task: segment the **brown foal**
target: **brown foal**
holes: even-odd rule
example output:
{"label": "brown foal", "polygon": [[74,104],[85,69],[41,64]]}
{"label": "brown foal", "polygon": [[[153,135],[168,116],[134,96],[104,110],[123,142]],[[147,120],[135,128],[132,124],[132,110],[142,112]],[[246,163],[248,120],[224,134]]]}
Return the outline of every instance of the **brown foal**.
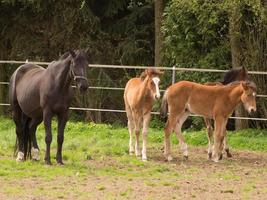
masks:
{"label": "brown foal", "polygon": [[[210,82],[204,84],[206,85],[214,85],[212,86],[221,85],[226,85],[233,82],[238,81],[244,81],[248,80],[248,73],[245,67],[240,67],[242,68],[238,68],[232,69],[225,73],[225,74],[222,81],[220,82]],[[207,128],[208,144],[208,159],[210,159],[212,158],[212,154],[213,136],[213,131],[212,120],[208,118],[204,118],[205,123]],[[224,150],[226,153],[227,157],[232,157],[232,155],[230,152],[227,139],[227,137],[225,134],[224,143]]]}
{"label": "brown foal", "polygon": [[141,156],[139,145],[139,140],[140,130],[142,126],[143,145],[142,152],[142,160],[145,161],[147,160],[146,150],[147,140],[147,136],[151,115],[152,106],[155,99],[159,99],[160,97],[159,84],[160,80],[159,76],[163,73],[159,71],[154,69],[147,69],[142,73],[140,77],[131,79],[127,82],[124,93],[125,110],[126,110],[128,121],[128,127],[130,136],[129,145],[129,152],[131,156],[134,152],[133,141],[133,131],[136,135],[135,152],[136,156]]}
{"label": "brown foal", "polygon": [[185,157],[188,156],[187,146],[181,133],[181,127],[191,112],[192,113],[211,119],[214,119],[215,123],[214,144],[212,155],[214,161],[217,162],[222,158],[223,141],[226,134],[226,126],[228,118],[229,118],[238,104],[242,102],[248,112],[256,111],[256,87],[255,83],[249,81],[245,82],[243,81],[231,83],[225,86],[220,85],[214,86],[209,86],[187,81],[181,81],[170,86],[166,91],[163,98],[161,109],[161,114],[166,116],[169,109],[169,114],[165,129],[165,140],[164,153],[168,161],[172,160],[170,153],[170,135],[174,129],[178,138]]}

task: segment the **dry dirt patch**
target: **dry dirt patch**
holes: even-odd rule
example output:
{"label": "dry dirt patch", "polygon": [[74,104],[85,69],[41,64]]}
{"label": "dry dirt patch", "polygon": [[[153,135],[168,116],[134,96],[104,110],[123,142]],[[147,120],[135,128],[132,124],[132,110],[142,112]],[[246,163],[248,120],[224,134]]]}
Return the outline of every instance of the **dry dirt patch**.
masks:
{"label": "dry dirt patch", "polygon": [[16,178],[8,177],[10,178],[0,177],[0,199],[42,199],[46,200],[53,199],[266,199],[267,193],[267,154],[245,151],[233,151],[233,158],[225,158],[219,163],[214,163],[206,159],[206,152],[204,148],[190,147],[190,153],[189,160],[184,161],[180,153],[174,150],[175,160],[169,163],[165,162],[161,153],[157,150],[149,149],[149,163],[143,164],[134,157],[129,160],[124,160],[119,157],[107,157],[103,159],[93,159],[84,163],[92,168],[93,173],[83,174],[76,173],[70,176],[65,176],[59,175],[50,180],[38,177]]}

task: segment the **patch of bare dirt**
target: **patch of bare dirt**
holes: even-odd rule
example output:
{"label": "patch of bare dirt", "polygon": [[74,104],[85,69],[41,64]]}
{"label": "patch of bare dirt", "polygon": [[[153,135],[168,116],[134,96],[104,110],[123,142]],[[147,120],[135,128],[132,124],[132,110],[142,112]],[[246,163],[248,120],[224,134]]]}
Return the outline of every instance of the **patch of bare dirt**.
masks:
{"label": "patch of bare dirt", "polygon": [[[203,148],[190,147],[189,152],[189,160],[183,160],[182,156],[177,147],[173,147],[174,162],[166,162],[161,152],[157,149],[148,149],[149,162],[153,163],[152,167],[157,166],[164,166],[164,170],[155,175],[151,174],[145,174],[142,176],[134,176],[135,173],[146,172],[146,166],[148,169],[151,165],[140,166],[131,164],[120,163],[118,159],[112,158],[108,158],[101,160],[90,160],[84,164],[93,167],[96,171],[109,167],[114,168],[114,174],[96,173],[94,175],[89,173],[85,176],[76,175],[64,177],[56,177],[51,180],[35,177],[7,180],[0,178],[0,199],[34,199],[38,200],[61,199],[162,199],[235,199],[266,199],[267,193],[267,153],[262,153],[232,150],[233,158],[227,158],[225,156],[221,162],[215,163],[207,159],[206,150]],[[120,175],[120,171],[126,171],[131,169],[131,177],[127,174]],[[12,187],[18,188],[12,193]]]}

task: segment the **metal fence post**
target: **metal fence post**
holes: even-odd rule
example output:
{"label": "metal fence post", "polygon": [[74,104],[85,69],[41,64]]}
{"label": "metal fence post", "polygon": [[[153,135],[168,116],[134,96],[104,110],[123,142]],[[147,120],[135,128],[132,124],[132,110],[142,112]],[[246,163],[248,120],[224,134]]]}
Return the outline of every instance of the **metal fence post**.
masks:
{"label": "metal fence post", "polygon": [[175,82],[175,65],[173,65],[172,70],[172,84],[176,83]]}

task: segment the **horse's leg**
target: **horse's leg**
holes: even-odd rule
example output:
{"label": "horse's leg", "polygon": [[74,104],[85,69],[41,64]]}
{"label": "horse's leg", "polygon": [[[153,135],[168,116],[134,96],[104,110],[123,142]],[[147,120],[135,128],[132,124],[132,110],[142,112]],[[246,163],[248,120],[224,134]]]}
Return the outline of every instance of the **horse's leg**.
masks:
{"label": "horse's leg", "polygon": [[56,159],[58,164],[63,165],[62,158],[62,146],[64,139],[64,131],[66,123],[68,119],[68,111],[66,111],[64,112],[59,115],[58,116],[58,130],[57,141],[58,145],[57,146],[57,150]]}
{"label": "horse's leg", "polygon": [[140,142],[139,138],[140,134],[141,124],[142,119],[138,114],[134,114],[133,116],[135,124],[135,129],[136,139],[135,148],[135,152],[136,156],[141,156],[140,148],[139,144]]}
{"label": "horse's leg", "polygon": [[227,137],[227,133],[225,134],[224,143],[224,149],[226,153],[228,158],[232,157],[232,154],[231,154],[229,149]]}
{"label": "horse's leg", "polygon": [[151,116],[151,115],[150,111],[149,113],[143,116],[143,127],[142,134],[143,140],[142,155],[142,160],[145,161],[147,160],[146,150],[147,142],[147,137],[149,125]]}
{"label": "horse's leg", "polygon": [[214,142],[213,157],[213,161],[217,162],[222,158],[223,142],[225,134],[225,128],[224,126],[226,125],[225,120],[224,118],[220,117],[216,118],[215,119],[215,129]]}
{"label": "horse's leg", "polygon": [[128,124],[129,136],[130,136],[129,141],[129,154],[132,155],[134,154],[134,148],[133,139],[134,125],[135,127],[133,118],[132,113],[132,112],[126,105],[126,111],[128,120]]}
{"label": "horse's leg", "polygon": [[24,153],[23,136],[23,123],[22,118],[23,114],[19,106],[14,106],[12,114],[13,119],[15,123],[16,127],[17,143],[15,144],[19,146],[15,146],[15,149],[18,148],[18,151],[16,161],[23,161],[24,159]]}
{"label": "horse's leg", "polygon": [[45,129],[45,135],[46,149],[45,158],[45,162],[47,165],[51,165],[50,152],[50,147],[52,140],[51,122],[53,116],[52,113],[49,108],[47,108],[43,110],[43,117]]}
{"label": "horse's leg", "polygon": [[31,154],[32,160],[36,160],[36,161],[40,160],[39,153],[39,148],[37,143],[36,134],[36,130],[38,125],[42,122],[42,118],[33,118],[35,119],[31,119],[29,123],[29,132],[31,139],[32,143]]}
{"label": "horse's leg", "polygon": [[224,135],[225,135],[223,143],[224,145],[224,149],[226,153],[228,158],[232,157],[232,155],[229,150],[228,142],[227,137],[227,133],[226,129],[227,123],[228,120],[226,120],[224,128]]}
{"label": "horse's leg", "polygon": [[211,159],[212,158],[212,154],[213,138],[213,132],[212,123],[211,119],[205,118],[204,119],[207,129],[208,139],[208,159]]}
{"label": "horse's leg", "polygon": [[183,155],[185,159],[188,159],[188,148],[187,144],[186,144],[183,136],[181,130],[181,128],[183,124],[189,115],[189,113],[187,112],[185,112],[180,115],[179,115],[177,124],[176,125],[174,130],[179,141],[180,146],[182,151],[183,151]]}
{"label": "horse's leg", "polygon": [[174,128],[177,121],[177,117],[174,114],[170,113],[166,124],[165,127],[164,131],[165,135],[164,142],[165,143],[164,146],[164,152],[165,158],[169,161],[171,161],[173,159],[171,155],[170,154],[170,136]]}

